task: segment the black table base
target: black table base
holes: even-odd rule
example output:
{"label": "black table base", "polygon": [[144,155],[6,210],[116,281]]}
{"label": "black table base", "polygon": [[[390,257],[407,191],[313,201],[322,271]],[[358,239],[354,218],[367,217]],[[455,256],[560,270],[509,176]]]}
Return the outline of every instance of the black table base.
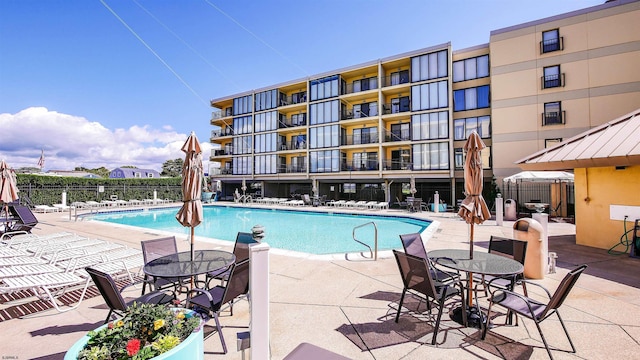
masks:
{"label": "black table base", "polygon": [[[467,308],[467,327],[478,328],[480,329],[484,326],[481,324],[486,324],[487,319],[486,315],[481,312],[477,307]],[[459,324],[464,325],[463,321],[462,312],[462,307],[458,307],[453,309],[451,319]]]}

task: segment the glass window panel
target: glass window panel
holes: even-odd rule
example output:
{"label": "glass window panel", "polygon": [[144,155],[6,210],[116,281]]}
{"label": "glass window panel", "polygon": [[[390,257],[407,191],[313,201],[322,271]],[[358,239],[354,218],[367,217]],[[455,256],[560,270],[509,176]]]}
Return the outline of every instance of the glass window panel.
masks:
{"label": "glass window panel", "polygon": [[439,148],[439,144],[437,143],[431,143],[430,145],[429,143],[430,161],[430,169],[435,169],[439,168],[440,160]]}
{"label": "glass window panel", "polygon": [[461,111],[465,110],[465,90],[463,89],[461,90],[454,90],[454,111]]}
{"label": "glass window panel", "polygon": [[471,133],[475,130],[477,131],[477,118],[473,117],[471,118],[467,118],[466,120],[466,124],[465,139],[468,138]]}
{"label": "glass window panel", "polygon": [[446,50],[438,52],[438,77],[446,77],[448,74],[448,52]]}
{"label": "glass window panel", "polygon": [[429,59],[429,74],[428,79],[432,79],[437,78],[438,74],[438,70],[437,53],[432,53],[428,55]]}
{"label": "glass window panel", "polygon": [[439,134],[438,133],[438,124],[439,126],[438,120],[437,113],[432,113],[430,114],[429,115],[429,122],[428,120],[429,126],[429,139],[437,139]]}
{"label": "glass window panel", "polygon": [[411,121],[412,135],[412,139],[416,139],[417,140],[421,138],[420,131],[420,115],[413,115]]}
{"label": "glass window panel", "polygon": [[457,82],[465,80],[464,65],[464,61],[457,61],[453,63],[453,82]]}
{"label": "glass window panel", "polygon": [[475,57],[470,59],[466,59],[465,62],[465,80],[468,80],[477,78],[477,74],[476,70],[477,70],[476,66],[476,61]]}
{"label": "glass window panel", "polygon": [[369,116],[377,116],[378,114],[378,106],[377,102],[372,102],[370,103],[369,104]]}
{"label": "glass window panel", "polygon": [[477,100],[478,98],[477,108],[485,108],[489,107],[490,102],[489,95],[489,87],[490,86],[486,85],[485,86],[481,86],[477,88]]}
{"label": "glass window panel", "polygon": [[448,114],[445,112],[439,112],[438,115],[438,119],[439,129],[438,134],[439,134],[438,138],[448,138],[448,127],[449,129],[448,122]]}
{"label": "glass window panel", "polygon": [[310,143],[310,148],[317,148],[317,140],[316,142],[317,135],[317,128],[311,128],[309,129]]}
{"label": "glass window panel", "polygon": [[489,57],[488,55],[484,55],[477,58],[477,77],[479,78],[484,77],[488,77],[489,75]]}
{"label": "glass window panel", "polygon": [[430,83],[429,86],[429,109],[434,109],[438,107],[438,83]]}
{"label": "glass window panel", "polygon": [[412,146],[413,152],[413,169],[417,170],[422,169],[422,149],[421,145],[414,145]]}
{"label": "glass window panel", "polygon": [[331,140],[331,134],[330,127],[325,127],[324,132],[324,147],[330,147],[332,143]]}
{"label": "glass window panel", "polygon": [[327,123],[332,122],[332,112],[331,114],[332,106],[332,102],[325,102],[324,105],[324,123]]}
{"label": "glass window panel", "polygon": [[331,82],[331,96],[334,97],[339,95],[339,91],[338,88],[339,82],[337,78]]}
{"label": "glass window panel", "polygon": [[421,109],[420,92],[420,86],[413,86],[411,90],[412,94],[411,98],[413,99],[411,109],[412,107],[412,111],[417,111]]}
{"label": "glass window panel", "polygon": [[325,122],[324,105],[323,103],[319,103],[318,105],[317,103],[317,119],[316,123],[319,124],[321,124]]}
{"label": "glass window panel", "polygon": [[465,138],[465,120],[463,119],[455,119],[454,122],[454,140],[464,140]]}
{"label": "glass window panel", "polygon": [[477,107],[477,101],[476,88],[467,88],[469,89],[465,89],[465,109],[469,110],[472,109],[476,109]]}
{"label": "glass window panel", "polygon": [[331,126],[331,140],[332,138],[331,146],[338,146],[340,145],[339,140],[339,127],[338,125],[335,125]]}
{"label": "glass window panel", "polygon": [[335,100],[331,102],[331,122],[338,122],[339,120],[339,101],[337,100]]}
{"label": "glass window panel", "polygon": [[449,167],[449,150],[448,143],[442,142],[438,144],[440,148],[439,150],[440,156],[440,164],[439,169],[448,169]]}
{"label": "glass window panel", "polygon": [[479,136],[480,134],[482,138],[488,138],[491,136],[490,131],[490,116],[483,116],[478,118],[478,124]]}
{"label": "glass window panel", "polygon": [[420,117],[420,140],[429,139],[430,137],[429,117],[428,114],[422,114]]}
{"label": "glass window panel", "polygon": [[447,81],[442,81],[438,83],[439,104],[438,104],[440,108],[444,107],[448,107],[448,85]]}
{"label": "glass window panel", "polygon": [[420,81],[420,58],[418,57],[413,57],[411,60],[411,81],[414,82]]}
{"label": "glass window panel", "polygon": [[420,79],[418,80],[423,80],[428,79],[429,71],[429,60],[427,55],[424,55],[420,57]]}
{"label": "glass window panel", "polygon": [[421,90],[420,99],[421,107],[419,110],[429,109],[429,84],[425,84],[420,86],[420,92]]}
{"label": "glass window panel", "polygon": [[317,85],[315,85],[312,81],[311,89],[310,100],[312,101],[317,100]]}

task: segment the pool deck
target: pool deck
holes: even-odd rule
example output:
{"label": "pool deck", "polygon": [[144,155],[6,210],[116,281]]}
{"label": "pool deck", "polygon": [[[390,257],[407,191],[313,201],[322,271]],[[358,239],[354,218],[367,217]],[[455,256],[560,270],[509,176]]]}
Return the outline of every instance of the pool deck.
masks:
{"label": "pool deck", "polygon": [[[356,256],[289,256],[284,252],[273,249],[270,254],[270,329],[271,359],[282,359],[300,343],[309,342],[353,359],[548,359],[533,322],[521,319],[518,327],[503,326],[502,316],[494,320],[497,325],[484,341],[480,340],[478,329],[464,328],[450,320],[445,310],[436,346],[430,344],[433,328],[423,315],[402,314],[399,323],[393,321],[393,310],[400,298],[402,284],[395,261],[389,251],[381,252],[377,261]],[[540,282],[553,291],[567,271],[582,263],[589,265],[560,310],[576,347],[577,354],[552,350],[555,359],[640,359],[640,259],[610,255],[604,250],[575,245],[575,227],[571,224],[549,222],[549,249],[558,253],[558,273],[548,275]],[[0,321],[0,333],[3,337],[0,354],[4,359],[62,359],[66,350],[88,331],[100,325],[107,313],[102,297],[95,296],[84,300],[78,309],[62,314],[52,310],[38,311],[26,317]],[[112,241],[139,248],[140,241],[165,235],[158,232],[85,220],[69,221],[69,213],[36,214],[40,222],[33,232],[39,234],[67,231]],[[428,250],[451,248],[468,249],[468,226],[451,213],[437,214],[426,212],[409,214],[399,210],[369,211],[368,214],[408,215],[435,220],[438,229],[432,229],[427,245]],[[236,351],[236,333],[248,330],[249,318],[247,301],[242,301],[234,307],[234,316],[222,315],[221,322],[229,353],[223,356],[217,333],[205,340],[205,359],[242,359],[241,352]],[[506,221],[499,227],[493,219],[475,227],[475,245],[477,250],[485,251],[491,235],[511,237],[513,221]],[[569,345],[556,318],[552,317],[541,325],[551,346],[569,350]],[[197,242],[196,249],[232,249],[233,243]],[[177,236],[179,250],[188,250],[187,236]],[[409,301],[407,307],[414,309],[418,302]],[[137,295],[137,289],[125,294],[133,297]],[[265,224],[267,244],[269,239],[269,227]],[[486,305],[486,298],[481,298],[480,305]],[[9,306],[0,302],[0,310]]]}

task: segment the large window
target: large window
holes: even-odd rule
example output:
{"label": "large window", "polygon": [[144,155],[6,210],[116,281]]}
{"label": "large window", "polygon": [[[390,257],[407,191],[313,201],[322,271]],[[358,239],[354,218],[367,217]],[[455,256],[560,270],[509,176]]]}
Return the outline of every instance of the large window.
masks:
{"label": "large window", "polygon": [[482,86],[458,90],[454,90],[454,111],[460,111],[487,108],[490,106],[490,96],[489,85]]}
{"label": "large window", "polygon": [[273,152],[277,150],[277,134],[275,133],[271,133],[255,135],[255,153]]}
{"label": "large window", "polygon": [[339,96],[339,79],[338,75],[334,75],[327,77],[310,81],[311,101],[319,100]]}
{"label": "large window", "polygon": [[543,89],[558,87],[562,86],[560,74],[560,65],[554,65],[556,66],[551,66],[543,68]]}
{"label": "large window", "polygon": [[255,165],[255,174],[273,174],[277,173],[277,158],[279,158],[275,155],[259,155],[254,157]]}
{"label": "large window", "polygon": [[232,139],[233,147],[233,154],[251,154],[252,146],[252,137],[250,136],[240,136],[242,137],[237,137]]}
{"label": "large window", "polygon": [[453,62],[453,81],[456,82],[470,80],[489,76],[489,54],[481,56]]}
{"label": "large window", "polygon": [[278,120],[279,116],[277,111],[271,111],[267,112],[260,113],[255,115],[255,132],[260,132],[272,130],[276,130],[278,127]]}
{"label": "large window", "polygon": [[444,111],[417,115],[412,115],[411,121],[412,131],[412,139],[415,140],[442,139],[448,138],[448,130],[449,126],[448,121],[448,112]]}
{"label": "large window", "polygon": [[353,106],[353,118],[361,118],[373,116],[378,116],[378,106],[377,102],[370,102],[368,103],[357,104]]}
{"label": "large window", "polygon": [[338,122],[340,119],[340,104],[339,100],[334,100],[330,101],[311,104],[309,107],[309,120],[311,125],[327,123]]}
{"label": "large window", "polygon": [[[454,151],[454,155],[455,169],[464,169],[465,156],[462,148],[455,148]],[[487,147],[481,151],[481,155],[482,165],[483,169],[488,169],[492,167],[491,152],[491,147]]]}
{"label": "large window", "polygon": [[353,153],[353,163],[352,165],[354,170],[378,170],[378,154],[375,152],[364,152],[360,153]]}
{"label": "large window", "polygon": [[546,53],[561,50],[562,45],[561,42],[561,38],[559,35],[559,29],[555,29],[551,30],[542,32],[541,53]]}
{"label": "large window", "polygon": [[561,102],[550,102],[544,104],[543,125],[547,125],[564,124],[564,118],[563,113],[561,109]]}
{"label": "large window", "polygon": [[241,117],[238,117],[233,119],[233,134],[239,135],[240,134],[244,134],[251,133],[253,128],[252,121],[252,117],[250,116],[245,116]]}
{"label": "large window", "polygon": [[249,156],[243,156],[241,157],[237,157],[233,159],[232,167],[233,165],[232,171],[234,175],[245,175],[252,174],[253,157]]}
{"label": "large window", "polygon": [[[355,145],[363,144],[378,143],[378,136],[377,127],[370,127],[368,128],[359,128],[353,129],[353,140],[352,144]],[[350,145],[347,141],[346,145]]]}
{"label": "large window", "polygon": [[409,71],[407,70],[400,70],[402,71],[392,72],[390,76],[390,84],[391,86],[396,85],[407,83],[409,82]]}
{"label": "large window", "polygon": [[251,94],[246,96],[240,97],[233,99],[233,115],[240,115],[252,112],[252,98]]}
{"label": "large window", "polygon": [[424,84],[412,87],[411,104],[412,111],[416,111],[434,109],[446,107],[448,106],[448,86],[447,81],[440,81],[438,82]]}
{"label": "large window", "polygon": [[339,129],[339,125],[331,125],[329,126],[314,127],[309,129],[310,149],[319,148],[336,147],[340,145]]}
{"label": "large window", "polygon": [[466,140],[471,133],[474,129],[482,138],[491,138],[490,129],[490,116],[481,116],[479,117],[473,117],[461,119],[454,119],[454,140]]}
{"label": "large window", "polygon": [[449,169],[449,146],[447,142],[435,142],[437,143],[419,144],[413,145],[413,170],[444,170]]}
{"label": "large window", "polygon": [[339,161],[340,157],[339,150],[328,150],[324,151],[314,151],[309,153],[310,159],[310,172],[314,173],[327,172],[336,172],[340,171]]}
{"label": "large window", "polygon": [[439,78],[448,76],[448,53],[446,49],[441,51],[411,58],[411,74],[412,82],[416,82]]}
{"label": "large window", "polygon": [[353,93],[371,90],[372,89],[377,89],[378,87],[377,81],[377,77],[371,77],[363,79],[355,80],[354,80],[352,84],[352,89],[351,89]]}
{"label": "large window", "polygon": [[255,95],[255,107],[256,111],[268,110],[269,109],[276,108],[278,104],[278,97],[279,91],[276,89],[272,90],[257,93]]}

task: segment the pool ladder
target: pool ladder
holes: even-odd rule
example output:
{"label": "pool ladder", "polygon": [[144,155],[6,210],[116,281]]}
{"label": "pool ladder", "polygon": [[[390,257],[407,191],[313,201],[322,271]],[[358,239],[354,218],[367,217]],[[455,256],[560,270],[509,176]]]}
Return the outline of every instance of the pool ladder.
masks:
{"label": "pool ladder", "polygon": [[[355,227],[354,226],[352,234],[354,241],[355,241],[363,245],[369,249],[371,256],[375,262],[376,259],[377,261],[378,249],[378,230],[376,224],[373,222],[369,222]],[[374,250],[372,250],[370,246],[361,241],[356,238],[356,230],[358,229],[369,225],[373,225],[374,229]]]}

